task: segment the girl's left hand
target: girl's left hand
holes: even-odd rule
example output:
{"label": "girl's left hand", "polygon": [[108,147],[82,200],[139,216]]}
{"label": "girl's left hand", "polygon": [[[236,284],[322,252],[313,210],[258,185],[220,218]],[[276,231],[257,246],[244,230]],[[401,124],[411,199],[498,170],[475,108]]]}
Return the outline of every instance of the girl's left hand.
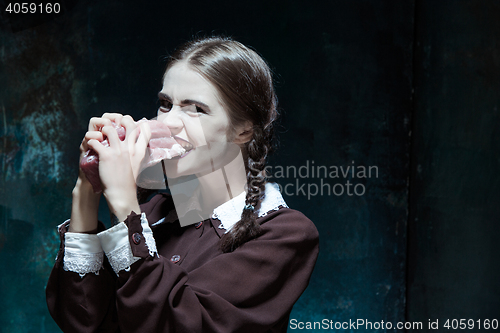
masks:
{"label": "girl's left hand", "polygon": [[[87,145],[91,148],[99,155],[99,172],[101,181],[103,188],[103,193],[107,200],[110,211],[117,217],[119,221],[122,221],[133,211],[140,215],[140,210],[136,194],[137,187],[136,180],[141,167],[141,164],[146,154],[149,141],[151,137],[151,132],[149,127],[145,121],[138,126],[131,116],[125,116],[115,113],[112,114],[106,113],[100,118],[94,118],[90,121],[89,130],[99,130],[106,136],[109,143],[109,147],[105,147],[97,140],[89,140]],[[110,124],[110,120],[126,128],[126,132],[125,140],[121,141],[118,136],[116,129]]]}

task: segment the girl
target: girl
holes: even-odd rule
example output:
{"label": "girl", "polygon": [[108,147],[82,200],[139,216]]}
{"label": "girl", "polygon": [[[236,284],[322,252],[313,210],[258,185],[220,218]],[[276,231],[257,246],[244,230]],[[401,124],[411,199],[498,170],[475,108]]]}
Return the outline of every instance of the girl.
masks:
{"label": "girl", "polygon": [[[151,134],[146,123],[140,125],[140,135],[133,134],[139,125],[129,116],[108,114],[92,119],[80,149],[82,155],[91,148],[99,155],[99,171],[104,195],[110,210],[120,222],[107,230],[96,220],[100,193],[96,194],[81,170],[73,195],[71,218],[60,226],[61,247],[46,290],[49,311],[64,332],[286,332],[292,306],[306,288],[318,254],[318,233],[313,223],[299,212],[288,208],[277,187],[265,181],[265,162],[271,146],[277,103],[269,67],[256,52],[229,38],[212,37],[191,41],[179,49],[171,58],[163,79],[163,87],[159,94],[161,105],[158,111],[158,120],[167,125],[175,137],[190,143],[194,148],[178,157],[164,161],[163,168],[170,182],[192,176],[197,179],[197,186],[181,205],[168,194],[160,193],[140,206],[136,196],[136,182]],[[126,138],[121,142],[111,121],[126,128]],[[182,218],[188,216],[196,224],[180,223]],[[105,149],[100,143],[107,136],[110,147]]]}

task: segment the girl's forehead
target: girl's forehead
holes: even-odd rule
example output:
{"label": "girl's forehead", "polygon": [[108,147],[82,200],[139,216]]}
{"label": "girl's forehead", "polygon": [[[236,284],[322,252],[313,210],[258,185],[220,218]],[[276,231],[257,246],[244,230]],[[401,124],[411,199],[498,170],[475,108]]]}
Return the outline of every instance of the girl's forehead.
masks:
{"label": "girl's forehead", "polygon": [[[193,69],[185,62],[180,62],[169,68],[164,77],[162,91],[173,98],[177,98],[182,99],[192,97],[195,95],[203,96],[208,98],[217,99],[218,95],[217,88],[205,78],[197,71]],[[170,96],[174,93],[179,96]],[[191,95],[189,96],[183,96],[185,95]]]}

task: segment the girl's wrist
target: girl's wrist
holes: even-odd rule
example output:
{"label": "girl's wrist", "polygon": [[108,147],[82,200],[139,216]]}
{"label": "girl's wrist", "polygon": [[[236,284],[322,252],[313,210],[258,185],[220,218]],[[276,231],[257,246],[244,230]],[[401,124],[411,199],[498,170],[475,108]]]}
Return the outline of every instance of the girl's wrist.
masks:
{"label": "girl's wrist", "polygon": [[96,193],[94,192],[92,184],[88,181],[85,175],[80,170],[80,173],[72,193],[74,198],[75,195],[80,195],[92,197],[100,197],[100,193]]}
{"label": "girl's wrist", "polygon": [[69,227],[69,232],[80,232],[84,233],[94,231],[97,227],[99,200],[101,193],[94,193],[92,185],[87,180],[83,180],[79,177],[72,192],[72,202],[71,221]]}
{"label": "girl's wrist", "polygon": [[105,195],[108,205],[110,211],[120,222],[124,221],[127,217],[133,210],[137,214],[141,213],[139,204],[136,195],[122,196],[124,195],[113,195],[109,193],[105,193]]}

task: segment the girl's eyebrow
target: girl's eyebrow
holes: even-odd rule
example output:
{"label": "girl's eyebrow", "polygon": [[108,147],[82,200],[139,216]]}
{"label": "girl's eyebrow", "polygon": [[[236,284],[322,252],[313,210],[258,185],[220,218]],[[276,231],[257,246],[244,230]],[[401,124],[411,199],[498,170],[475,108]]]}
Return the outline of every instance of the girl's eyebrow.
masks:
{"label": "girl's eyebrow", "polygon": [[[206,104],[202,102],[190,99],[186,99],[180,102],[184,105],[196,104],[208,109],[209,111],[210,109],[210,107]],[[159,92],[158,95],[159,98],[168,100],[171,102],[172,100],[169,95],[165,94],[166,93]]]}

